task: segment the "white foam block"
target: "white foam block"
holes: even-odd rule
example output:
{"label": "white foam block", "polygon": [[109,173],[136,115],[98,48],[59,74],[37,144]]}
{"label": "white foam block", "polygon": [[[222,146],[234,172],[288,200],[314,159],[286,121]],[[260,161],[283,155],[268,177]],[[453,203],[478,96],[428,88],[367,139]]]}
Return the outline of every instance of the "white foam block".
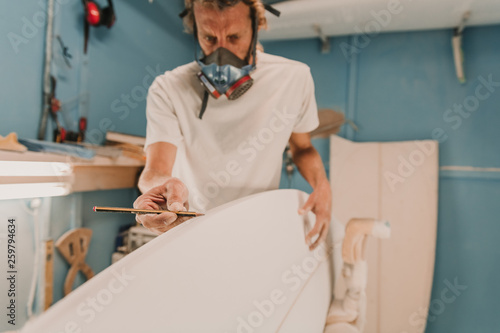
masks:
{"label": "white foam block", "polygon": [[324,247],[317,251],[310,251],[305,243],[305,234],[314,222],[314,215],[299,216],[297,210],[307,200],[307,194],[294,190],[279,190],[259,194],[232,202],[208,212],[205,216],[190,220],[153,240],[100,273],[60,301],[38,318],[28,323],[22,333],[97,332],[239,332],[243,333],[262,332],[305,332],[304,327],[309,333],[322,332],[331,298],[329,261],[326,256]]}

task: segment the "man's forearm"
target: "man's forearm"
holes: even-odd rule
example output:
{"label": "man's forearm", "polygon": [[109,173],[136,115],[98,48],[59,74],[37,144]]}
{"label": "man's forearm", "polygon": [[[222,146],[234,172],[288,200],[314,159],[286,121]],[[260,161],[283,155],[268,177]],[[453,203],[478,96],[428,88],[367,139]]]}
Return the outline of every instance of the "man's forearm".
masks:
{"label": "man's forearm", "polygon": [[144,193],[155,187],[159,186],[165,183],[169,179],[171,178],[171,175],[161,173],[151,169],[144,169],[139,179],[138,185],[140,192]]}
{"label": "man's forearm", "polygon": [[312,146],[304,149],[299,149],[295,151],[292,151],[293,160],[298,169],[301,174],[305,179],[314,189],[319,185],[323,185],[328,182],[325,169],[320,156],[316,149]]}
{"label": "man's forearm", "polygon": [[171,177],[172,170],[176,155],[177,147],[172,144],[165,142],[157,142],[148,146],[146,153],[146,165],[139,179],[138,186],[141,192],[144,193],[155,187],[162,185]]}

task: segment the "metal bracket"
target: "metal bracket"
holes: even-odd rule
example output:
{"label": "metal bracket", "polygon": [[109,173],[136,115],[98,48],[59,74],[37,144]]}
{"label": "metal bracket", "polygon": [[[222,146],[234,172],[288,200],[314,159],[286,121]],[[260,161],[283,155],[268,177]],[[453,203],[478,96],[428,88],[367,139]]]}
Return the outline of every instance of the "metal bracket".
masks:
{"label": "metal bracket", "polygon": [[322,44],[321,51],[321,53],[326,54],[330,53],[330,42],[328,36],[325,35],[322,30],[321,26],[317,24],[314,24],[313,27],[317,34]]}
{"label": "metal bracket", "polygon": [[459,34],[460,36],[465,28],[466,21],[470,18],[471,12],[472,11],[466,11],[463,16],[461,21],[459,25],[456,29],[455,31],[455,35]]}
{"label": "metal bracket", "polygon": [[460,83],[465,83],[466,79],[465,80],[464,65],[464,60],[462,46],[462,35],[465,28],[466,21],[470,18],[471,12],[467,10],[464,14],[460,23],[457,28],[454,29],[454,34],[452,38],[452,43],[454,60],[455,64],[456,74],[458,79]]}

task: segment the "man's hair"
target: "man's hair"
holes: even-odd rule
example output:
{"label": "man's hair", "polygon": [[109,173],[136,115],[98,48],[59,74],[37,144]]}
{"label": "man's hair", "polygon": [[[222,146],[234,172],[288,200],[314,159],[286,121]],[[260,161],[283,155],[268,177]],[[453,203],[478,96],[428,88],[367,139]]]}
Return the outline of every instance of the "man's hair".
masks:
{"label": "man's hair", "polygon": [[261,0],[185,0],[185,4],[186,14],[183,18],[184,27],[186,32],[190,33],[194,33],[194,23],[195,25],[193,9],[194,3],[198,3],[204,6],[215,8],[218,8],[219,10],[223,10],[229,7],[233,7],[239,3],[242,2],[249,6],[251,10],[251,13],[257,21],[258,25],[257,30],[261,28],[267,29],[267,21],[265,15],[265,8]]}

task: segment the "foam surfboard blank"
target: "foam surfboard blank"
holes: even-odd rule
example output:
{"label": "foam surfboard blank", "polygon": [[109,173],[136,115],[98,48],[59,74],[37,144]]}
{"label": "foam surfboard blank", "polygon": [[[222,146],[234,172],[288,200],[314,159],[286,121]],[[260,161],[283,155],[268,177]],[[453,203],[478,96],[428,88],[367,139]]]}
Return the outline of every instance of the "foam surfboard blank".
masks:
{"label": "foam surfboard blank", "polygon": [[232,332],[251,333],[255,332],[322,333],[331,299],[331,279],[327,251],[324,246],[310,252],[305,243],[305,234],[314,223],[314,213],[299,217],[297,210],[306,202],[307,194],[296,190],[277,190],[258,194],[229,203],[209,211],[206,215],[188,221],[149,242],[92,278],[24,327],[21,333],[104,332],[202,332],[227,333]]}

